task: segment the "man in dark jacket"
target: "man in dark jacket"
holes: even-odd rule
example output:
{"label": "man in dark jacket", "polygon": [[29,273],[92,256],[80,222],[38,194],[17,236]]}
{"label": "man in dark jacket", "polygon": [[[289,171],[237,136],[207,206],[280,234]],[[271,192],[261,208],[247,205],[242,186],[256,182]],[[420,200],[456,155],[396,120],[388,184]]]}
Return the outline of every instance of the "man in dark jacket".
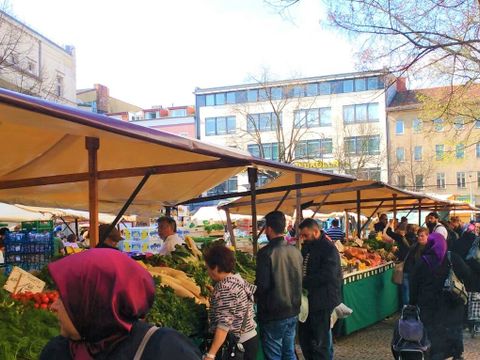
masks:
{"label": "man in dark jacket", "polygon": [[315,220],[306,218],[300,225],[300,237],[305,243],[302,250],[304,260],[303,267],[304,271],[303,286],[308,292],[309,313],[306,322],[299,324],[299,339],[303,354],[306,360],[328,359],[333,358],[331,339],[330,319],[332,312],[341,302],[341,291],[343,280],[338,250],[332,242],[328,241]]}
{"label": "man in dark jacket", "polygon": [[302,255],[298,249],[287,244],[283,236],[286,223],[284,213],[277,211],[265,215],[265,233],[269,241],[268,245],[259,250],[257,257],[256,280],[257,315],[260,327],[260,332],[265,359],[270,360],[278,359],[295,360],[294,343],[297,320],[300,309],[302,286]]}

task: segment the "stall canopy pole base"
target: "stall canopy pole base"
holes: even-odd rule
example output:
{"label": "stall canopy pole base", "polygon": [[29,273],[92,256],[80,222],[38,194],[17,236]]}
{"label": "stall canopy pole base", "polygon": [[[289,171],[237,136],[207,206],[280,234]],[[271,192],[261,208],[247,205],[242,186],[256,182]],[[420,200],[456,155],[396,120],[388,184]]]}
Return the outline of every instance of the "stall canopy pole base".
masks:
{"label": "stall canopy pole base", "polygon": [[[274,210],[274,211],[278,211],[281,206],[285,200],[288,196],[290,192],[290,190],[288,190],[283,196],[279,203],[276,206]],[[258,237],[260,237],[263,233],[265,229],[265,225],[263,225],[258,234]]]}
{"label": "stall canopy pole base", "polygon": [[[103,234],[104,236],[110,233],[120,221],[128,208],[134,200],[145,184],[151,175],[152,174],[148,172],[148,173],[144,175],[144,176],[140,182],[129,197],[124,205],[119,212],[114,220],[109,226],[106,232]],[[102,241],[106,240],[102,238],[101,241]]]}
{"label": "stall canopy pole base", "polygon": [[255,168],[248,168],[248,178],[250,186],[251,200],[252,227],[252,236],[253,254],[255,255],[257,254],[258,246],[257,219],[256,198],[256,183],[258,178],[257,169]]}
{"label": "stall canopy pole base", "polygon": [[98,138],[90,137],[86,137],[86,148],[88,151],[88,178],[89,200],[89,220],[90,224],[89,231],[90,247],[95,247],[98,243],[99,237],[98,226],[99,228],[98,213],[98,168],[97,157],[99,146],[100,146]]}
{"label": "stall canopy pole base", "polygon": [[231,245],[236,249],[236,241],[233,226],[229,209],[224,209],[226,216],[228,233],[229,233]]}

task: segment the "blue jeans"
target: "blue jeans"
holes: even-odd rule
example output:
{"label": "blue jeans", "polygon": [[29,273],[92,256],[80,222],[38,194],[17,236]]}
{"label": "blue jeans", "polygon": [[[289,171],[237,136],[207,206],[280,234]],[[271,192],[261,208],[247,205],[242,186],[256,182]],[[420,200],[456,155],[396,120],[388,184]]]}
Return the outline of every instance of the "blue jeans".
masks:
{"label": "blue jeans", "polygon": [[410,304],[409,303],[410,296],[409,283],[409,275],[408,273],[404,273],[403,276],[403,281],[401,287],[402,306]]}
{"label": "blue jeans", "polygon": [[297,321],[297,316],[296,316],[285,319],[265,322],[260,323],[260,333],[264,355],[266,360],[296,360],[295,349],[295,344],[294,346]]}

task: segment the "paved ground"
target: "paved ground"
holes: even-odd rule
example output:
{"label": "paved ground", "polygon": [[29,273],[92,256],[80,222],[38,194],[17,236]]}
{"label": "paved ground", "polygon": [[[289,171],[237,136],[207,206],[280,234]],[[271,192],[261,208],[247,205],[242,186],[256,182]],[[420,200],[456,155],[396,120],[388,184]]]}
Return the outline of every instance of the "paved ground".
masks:
{"label": "paved ground", "polygon": [[[390,350],[390,343],[392,335],[393,327],[396,318],[392,318],[381,322],[366,329],[337,340],[335,344],[335,360],[386,360],[393,359]],[[465,351],[464,356],[466,360],[480,360],[480,336],[478,334],[473,340],[468,332],[464,334]]]}

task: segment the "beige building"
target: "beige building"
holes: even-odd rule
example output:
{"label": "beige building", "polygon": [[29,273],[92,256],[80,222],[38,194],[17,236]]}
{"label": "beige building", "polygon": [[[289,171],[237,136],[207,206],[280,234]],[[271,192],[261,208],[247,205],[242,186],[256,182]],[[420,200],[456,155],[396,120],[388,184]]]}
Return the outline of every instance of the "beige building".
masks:
{"label": "beige building", "polygon": [[[292,163],[305,167],[322,169],[326,171],[350,174],[360,178],[388,181],[387,153],[386,108],[396,92],[396,85],[387,86],[383,72],[360,72],[317,77],[203,89],[196,89],[197,137],[204,141],[248,151],[255,156]],[[230,191],[247,184],[246,178],[233,179],[223,191]]]}
{"label": "beige building", "polygon": [[76,71],[75,52],[72,46],[62,47],[4,12],[0,10],[0,86],[14,91],[44,98],[53,101],[69,105],[76,106]]}
{"label": "beige building", "polygon": [[138,120],[143,117],[143,111],[141,107],[123,101],[110,96],[109,88],[107,86],[99,84],[95,84],[93,88],[77,90],[77,96],[78,106],[85,110],[102,114],[108,114],[121,120],[127,121]]}
{"label": "beige building", "polygon": [[388,128],[389,163],[389,183],[410,190],[419,191],[441,195],[448,195],[457,200],[480,204],[480,121],[459,116],[453,120],[429,117],[424,104],[421,99],[437,94],[446,88],[433,88],[398,92],[387,110]]}

